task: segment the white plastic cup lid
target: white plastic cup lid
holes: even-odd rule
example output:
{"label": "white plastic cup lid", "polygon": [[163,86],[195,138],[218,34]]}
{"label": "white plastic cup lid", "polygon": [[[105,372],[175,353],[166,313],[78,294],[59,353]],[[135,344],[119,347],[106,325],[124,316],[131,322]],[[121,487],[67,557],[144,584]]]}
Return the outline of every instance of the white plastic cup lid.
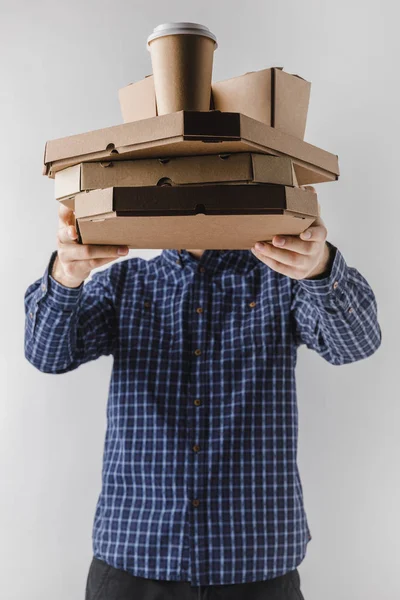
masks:
{"label": "white plastic cup lid", "polygon": [[159,25],[154,29],[152,34],[147,38],[147,49],[150,50],[149,46],[151,41],[157,38],[169,35],[184,34],[201,35],[212,39],[215,43],[215,50],[218,46],[216,36],[205,26],[196,23],[182,22],[172,22]]}

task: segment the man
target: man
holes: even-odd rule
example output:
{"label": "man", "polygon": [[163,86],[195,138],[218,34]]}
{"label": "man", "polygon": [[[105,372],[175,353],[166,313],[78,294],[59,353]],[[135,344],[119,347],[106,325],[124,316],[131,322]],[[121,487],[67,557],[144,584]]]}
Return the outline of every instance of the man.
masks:
{"label": "man", "polygon": [[85,281],[92,270],[128,252],[128,248],[78,245],[72,211],[61,205],[57,245],[44,275],[26,290],[25,357],[43,373],[65,373],[102,355],[114,355],[109,394],[102,484],[93,525],[93,558],[87,579],[86,600],[110,600],[179,598],[268,599],[291,600],[302,598],[297,567],[302,561],[311,537],[303,504],[302,487],[296,462],[298,418],[295,383],[296,351],[301,343],[314,350],[333,366],[361,360],[373,354],[382,342],[375,297],[367,281],[357,270],[348,266],[339,250],[327,241],[327,231],[320,218],[300,236],[275,237],[273,242],[247,250],[166,250],[149,261],[137,257],[118,262]]}

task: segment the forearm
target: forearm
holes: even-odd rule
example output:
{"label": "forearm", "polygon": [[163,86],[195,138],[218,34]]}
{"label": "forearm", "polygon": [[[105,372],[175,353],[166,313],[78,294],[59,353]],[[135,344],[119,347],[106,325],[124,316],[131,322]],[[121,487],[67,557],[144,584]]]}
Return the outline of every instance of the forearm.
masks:
{"label": "forearm", "polygon": [[329,275],[321,279],[297,281],[294,287],[293,308],[296,324],[296,333],[298,344],[304,343],[310,348],[314,349],[330,363],[338,365],[357,361],[367,357],[374,353],[381,343],[381,331],[378,321],[376,300],[373,292],[367,281],[356,269],[348,267],[341,253],[337,249]]}
{"label": "forearm", "polygon": [[94,359],[103,354],[112,353],[113,337],[113,320],[112,307],[108,297],[107,290],[99,281],[86,285],[82,284],[75,288],[69,288],[54,280],[51,275],[54,258],[54,252],[43,277],[28,288],[25,295],[26,326],[25,331],[25,355],[28,361],[43,373],[61,373],[73,370],[83,363]]}

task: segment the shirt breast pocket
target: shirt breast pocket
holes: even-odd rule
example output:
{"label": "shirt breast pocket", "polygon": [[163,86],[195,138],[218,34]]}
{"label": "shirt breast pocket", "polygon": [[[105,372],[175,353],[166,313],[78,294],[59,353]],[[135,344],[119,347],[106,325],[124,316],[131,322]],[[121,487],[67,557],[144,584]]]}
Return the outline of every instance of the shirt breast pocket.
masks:
{"label": "shirt breast pocket", "polygon": [[154,352],[159,348],[164,351],[172,349],[174,345],[174,341],[175,337],[172,329],[170,320],[158,308],[154,303],[146,305],[141,316],[141,327],[149,332],[149,345],[150,343]]}
{"label": "shirt breast pocket", "polygon": [[259,303],[250,301],[250,302],[234,306],[224,314],[223,325],[221,332],[221,341],[223,346],[229,350],[231,348],[233,352],[247,357],[264,355],[268,352],[271,352],[275,344],[275,328],[279,325],[279,321],[271,310]]}
{"label": "shirt breast pocket", "polygon": [[147,301],[143,301],[140,306],[131,306],[129,311],[125,311],[126,316],[124,320],[120,337],[122,346],[131,353],[140,356],[143,360],[156,359],[160,359],[166,356],[173,349],[175,344],[174,336],[169,323],[164,319],[162,314],[156,305]]}

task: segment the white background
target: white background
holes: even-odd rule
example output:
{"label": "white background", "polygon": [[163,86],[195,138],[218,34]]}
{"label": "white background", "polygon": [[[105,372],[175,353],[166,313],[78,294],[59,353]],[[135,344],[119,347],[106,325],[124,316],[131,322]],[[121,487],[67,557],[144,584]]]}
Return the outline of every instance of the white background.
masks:
{"label": "white background", "polygon": [[[374,356],[355,364],[335,368],[307,349],[300,348],[297,373],[300,420],[298,460],[304,489],[305,506],[313,539],[299,569],[305,600],[390,600],[400,597],[400,563],[399,336],[400,332],[398,267],[400,210],[399,187],[399,43],[397,2],[344,0],[260,1],[116,1],[1,0],[0,45],[0,125],[1,253],[0,306],[3,325],[0,350],[0,597],[6,600],[83,600],[87,574],[92,555],[91,534],[95,505],[100,488],[108,384],[113,360],[107,356],[65,375],[47,375],[35,370],[24,358],[24,290],[42,274],[56,244],[57,212],[53,181],[41,176],[45,140],[122,123],[116,90],[151,73],[150,58],[144,43],[155,25],[169,20],[205,23],[218,37],[219,47],[215,54],[214,77],[215,81],[270,66],[280,66],[313,82],[305,140],[339,155],[341,180],[316,186],[330,241],[340,248],[350,266],[356,266],[372,285],[378,301],[383,344]],[[147,258],[159,254],[159,249],[129,253]]]}

